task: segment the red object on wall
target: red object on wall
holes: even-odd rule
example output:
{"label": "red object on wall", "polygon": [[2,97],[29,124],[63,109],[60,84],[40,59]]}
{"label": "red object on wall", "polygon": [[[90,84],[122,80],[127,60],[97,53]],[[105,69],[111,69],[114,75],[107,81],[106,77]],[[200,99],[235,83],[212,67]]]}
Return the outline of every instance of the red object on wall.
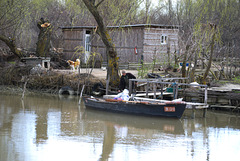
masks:
{"label": "red object on wall", "polygon": [[135,47],[134,50],[135,55],[137,55],[138,54],[137,47]]}

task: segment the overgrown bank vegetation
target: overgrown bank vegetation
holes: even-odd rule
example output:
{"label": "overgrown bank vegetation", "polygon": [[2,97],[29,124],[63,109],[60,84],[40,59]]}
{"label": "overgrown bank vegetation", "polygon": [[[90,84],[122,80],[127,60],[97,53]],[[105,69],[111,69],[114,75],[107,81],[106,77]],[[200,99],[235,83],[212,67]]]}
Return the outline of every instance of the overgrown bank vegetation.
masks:
{"label": "overgrown bank vegetation", "polygon": [[34,71],[33,70],[32,66],[22,66],[20,62],[20,64],[16,64],[12,65],[7,68],[0,68],[0,85],[11,86],[22,88],[23,88],[25,83],[26,85],[27,90],[47,93],[58,94],[60,89],[63,87],[69,87],[74,91],[78,93],[80,93],[80,91],[83,85],[85,85],[85,93],[90,94],[91,94],[93,85],[100,82],[105,83],[105,80],[100,79],[95,77],[89,73],[83,73],[79,74],[76,72],[67,72],[47,71],[43,69],[39,69]]}

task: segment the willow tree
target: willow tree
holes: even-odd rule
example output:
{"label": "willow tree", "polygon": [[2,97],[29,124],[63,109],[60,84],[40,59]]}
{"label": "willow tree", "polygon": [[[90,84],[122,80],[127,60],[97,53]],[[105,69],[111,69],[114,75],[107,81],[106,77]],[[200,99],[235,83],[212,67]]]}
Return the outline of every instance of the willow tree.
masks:
{"label": "willow tree", "polygon": [[[132,13],[136,13],[136,9],[133,7],[131,7],[131,3],[136,2],[134,1],[132,2],[127,0],[117,1],[111,1],[99,0],[101,1],[93,0],[83,0],[83,1],[87,8],[94,18],[97,23],[96,33],[97,31],[97,33],[100,37],[106,48],[106,52],[108,64],[107,73],[107,79],[109,79],[109,84],[114,87],[117,87],[119,83],[119,64],[118,62],[119,58],[114,44],[107,29],[107,24],[115,25],[119,25],[124,24],[125,26],[126,19],[127,17],[132,18]],[[102,8],[100,9],[101,4]],[[122,7],[126,7],[124,8],[126,9],[122,8]],[[106,4],[103,3],[106,2]],[[135,6],[137,5],[132,5]]]}
{"label": "willow tree", "polygon": [[106,28],[106,26],[103,21],[103,19],[98,10],[98,6],[105,0],[100,1],[99,3],[95,3],[95,0],[83,0],[83,1],[88,9],[91,13],[95,19],[98,25],[97,30],[98,35],[100,36],[103,42],[106,47],[106,53],[108,57],[108,75],[110,82],[109,80],[110,85],[117,86],[119,78],[118,69],[119,68],[118,59],[117,53],[114,45]]}
{"label": "willow tree", "polygon": [[18,29],[24,22],[21,21],[27,13],[28,2],[25,0],[10,0],[12,1],[6,0],[1,0],[0,3],[0,40],[6,44],[9,47],[10,51],[18,57],[20,57],[19,58],[23,56],[23,52],[17,48],[16,41],[16,36],[18,33]]}
{"label": "willow tree", "polygon": [[[36,20],[40,19],[40,16],[50,17],[52,21],[56,24],[55,20],[52,15],[61,15],[56,13],[63,5],[57,0],[30,0],[32,1],[26,0],[0,0],[0,37],[1,45],[4,44],[9,47],[10,51],[14,54],[19,58],[25,55],[23,51],[19,48],[35,48],[36,46],[38,30],[36,27]],[[52,11],[53,7],[59,9],[53,12]],[[64,23],[67,21],[63,21]],[[54,25],[57,26],[59,25]]]}
{"label": "willow tree", "polygon": [[206,70],[205,71],[202,79],[202,83],[205,84],[206,84],[206,79],[210,70],[212,62],[214,49],[215,43],[215,42],[217,39],[217,31],[218,33],[217,26],[214,24],[209,24],[208,28],[209,32],[208,36],[210,37],[210,42],[209,46],[210,50],[209,58]]}
{"label": "willow tree", "polygon": [[39,56],[44,57],[49,56],[49,51],[51,46],[50,43],[51,37],[52,27],[51,23],[47,20],[44,20],[44,18],[41,18],[39,22],[37,23],[37,27],[38,27],[40,31],[39,32],[38,38],[36,51],[36,55]]}
{"label": "willow tree", "polygon": [[[184,57],[188,60],[193,56],[196,67],[197,59],[203,59],[204,58],[208,61],[205,65],[204,73],[202,77],[202,83],[206,83],[206,79],[211,70],[210,71],[213,61],[214,54],[220,57],[223,55],[218,51],[224,51],[221,49],[225,49],[228,42],[233,40],[239,43],[239,26],[239,13],[240,0],[196,0],[183,0],[177,2],[177,11],[176,9],[178,24],[182,26],[182,35],[180,40],[184,40],[186,45],[181,47],[184,49],[188,49],[189,43],[186,43],[190,36],[192,37],[190,45],[190,50],[195,52],[184,52],[189,55]],[[194,68],[192,72],[194,74]],[[234,46],[237,47],[237,45]]]}
{"label": "willow tree", "polygon": [[[203,1],[206,3],[202,3],[198,4],[202,9],[200,13],[198,18],[196,19],[194,27],[194,35],[195,41],[197,45],[197,50],[199,53],[199,57],[205,57],[207,61],[206,66],[206,68],[203,74],[201,81],[201,83],[206,84],[207,82],[207,75],[208,77],[210,70],[211,72],[211,68],[213,61],[214,49],[216,48],[216,44],[217,44],[221,43],[221,39],[222,31],[216,26],[218,25],[215,24],[220,22],[216,22],[216,19],[214,19],[215,15],[213,11],[218,7],[218,1],[212,0],[214,1]],[[221,14],[219,18],[223,17],[224,14]],[[214,76],[215,76],[213,72],[212,74]],[[216,23],[212,23],[215,21]]]}

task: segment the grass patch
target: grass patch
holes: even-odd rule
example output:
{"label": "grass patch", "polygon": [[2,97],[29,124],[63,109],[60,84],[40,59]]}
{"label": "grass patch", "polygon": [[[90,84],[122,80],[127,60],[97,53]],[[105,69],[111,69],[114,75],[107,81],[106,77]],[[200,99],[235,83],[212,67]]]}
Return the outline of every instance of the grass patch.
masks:
{"label": "grass patch", "polygon": [[233,79],[234,83],[240,84],[240,76],[238,76]]}
{"label": "grass patch", "polygon": [[17,64],[16,63],[15,61],[9,61],[8,63],[12,64],[13,65]]}

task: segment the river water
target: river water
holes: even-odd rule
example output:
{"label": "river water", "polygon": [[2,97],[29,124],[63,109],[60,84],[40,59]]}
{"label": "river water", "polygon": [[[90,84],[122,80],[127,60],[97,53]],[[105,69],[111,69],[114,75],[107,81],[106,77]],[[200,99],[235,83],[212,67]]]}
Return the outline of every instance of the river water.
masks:
{"label": "river water", "polygon": [[119,161],[145,161],[149,160],[154,161],[165,160],[174,161],[178,160],[191,161],[217,161],[224,160],[239,161],[240,155],[240,118],[238,115],[208,111],[206,118],[198,117],[194,119],[185,116],[180,119],[154,118],[108,113],[85,109],[82,103],[79,107],[77,97],[63,97],[48,95],[27,95],[22,102],[20,95],[0,94],[0,161],[77,161],[81,160],[86,161],[96,161],[100,160]]}

